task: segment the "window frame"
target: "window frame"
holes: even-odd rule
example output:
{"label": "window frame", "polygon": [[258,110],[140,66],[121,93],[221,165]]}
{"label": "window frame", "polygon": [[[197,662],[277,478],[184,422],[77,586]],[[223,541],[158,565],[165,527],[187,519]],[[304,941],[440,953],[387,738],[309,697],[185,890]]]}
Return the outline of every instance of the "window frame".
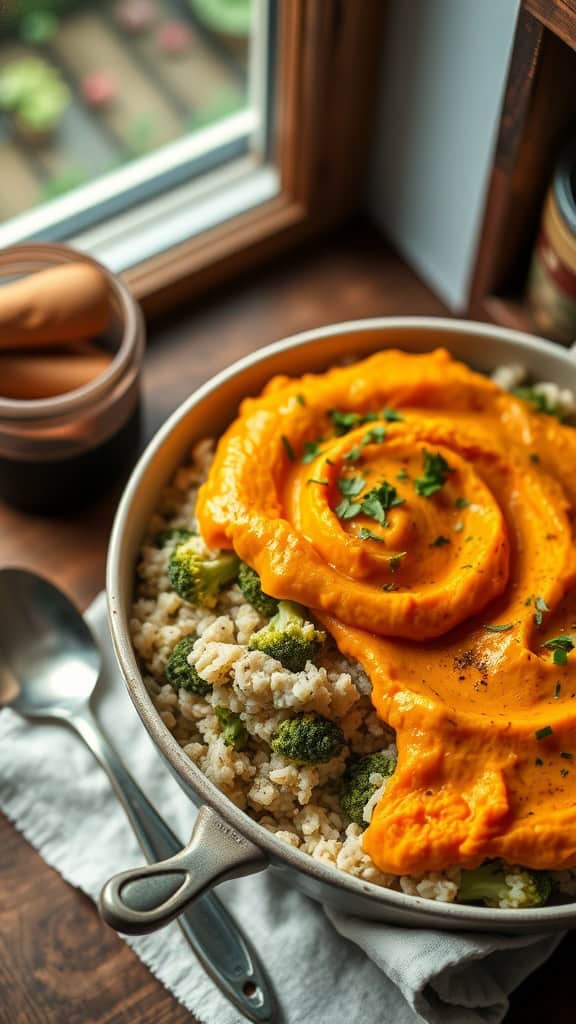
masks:
{"label": "window frame", "polygon": [[[227,200],[228,218],[213,224],[190,221],[190,237],[148,257],[146,245],[138,249],[145,257],[120,274],[148,315],[158,314],[209,288],[219,284],[342,220],[361,200],[374,102],[384,6],[381,0],[362,0],[361,4],[342,0],[270,0],[268,29],[276,50],[272,81],[257,83],[274,101],[267,104],[268,153],[236,154],[238,159],[216,169],[213,173],[179,185],[189,199],[187,209],[193,213],[195,195],[205,204],[210,199],[210,179],[230,174],[230,195],[224,191],[220,195]],[[243,209],[241,190],[237,201],[231,194],[235,180],[242,187],[241,174],[235,175],[235,166],[252,159],[255,182]],[[82,234],[82,221],[69,241],[98,255],[98,233],[106,234],[106,223],[87,228]],[[127,209],[111,227],[118,232],[117,252],[129,244],[131,210]],[[162,215],[162,195],[141,207],[144,217],[150,212],[149,237]],[[172,192],[165,192],[164,200],[169,204]],[[257,173],[262,172],[259,193]],[[126,241],[121,239],[126,224]]]}

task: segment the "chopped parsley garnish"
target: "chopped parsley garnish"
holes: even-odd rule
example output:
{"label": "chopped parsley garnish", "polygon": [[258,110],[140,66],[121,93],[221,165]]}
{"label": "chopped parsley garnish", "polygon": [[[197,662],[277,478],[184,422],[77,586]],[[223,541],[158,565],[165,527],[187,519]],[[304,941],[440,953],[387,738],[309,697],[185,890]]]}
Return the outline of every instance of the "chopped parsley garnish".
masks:
{"label": "chopped parsley garnish", "polygon": [[[332,422],[336,435],[341,436],[353,429],[364,424],[376,421],[382,419],[388,422],[402,421],[403,417],[396,410],[389,408],[385,408],[379,412],[373,412],[361,413],[349,411],[331,410],[329,416]],[[378,439],[383,441],[385,434]]]}
{"label": "chopped parsley garnish", "polygon": [[360,446],[357,445],[352,448],[343,456],[344,460],[352,462],[357,461],[361,458],[361,451]]}
{"label": "chopped parsley garnish", "polygon": [[514,623],[509,623],[505,624],[501,624],[495,625],[485,624],[484,627],[487,630],[494,633],[507,632],[513,628]]}
{"label": "chopped parsley garnish", "polygon": [[405,481],[409,480],[409,475],[406,469],[401,469],[396,475],[396,479],[399,481]]}
{"label": "chopped parsley garnish", "polygon": [[542,644],[540,647],[553,651],[553,663],[559,665],[567,665],[567,655],[574,649],[574,644],[569,636],[558,636],[550,639]]}
{"label": "chopped parsley garnish", "polygon": [[329,413],[336,435],[341,436],[347,433],[353,429],[365,423],[374,421],[378,419],[378,415],[374,412],[370,412],[363,414],[355,412],[344,412],[332,409]]}
{"label": "chopped parsley garnish", "polygon": [[371,489],[364,497],[362,501],[362,512],[369,517],[374,519],[383,526],[387,526],[389,524],[385,513],[390,509],[403,503],[405,499],[400,498],[395,487],[386,481],[384,481],[379,485]]}
{"label": "chopped parsley garnish", "polygon": [[532,597],[531,596],[527,598],[526,598],[524,602],[524,605],[528,607],[531,605],[532,601]]}
{"label": "chopped parsley garnish", "polygon": [[289,440],[285,435],[281,435],[281,440],[287,455],[290,461],[295,461],[296,457],[292,446]]}
{"label": "chopped parsley garnish", "polygon": [[563,777],[565,777],[569,774],[569,770],[565,768],[562,768],[560,771],[560,775]]}
{"label": "chopped parsley garnish", "polygon": [[447,478],[454,470],[449,465],[440,453],[433,453],[423,450],[423,475],[415,479],[414,484],[415,491],[419,496],[429,498],[438,492],[445,483]]}
{"label": "chopped parsley garnish", "polygon": [[343,477],[338,482],[338,487],[343,496],[350,497],[358,495],[365,485],[365,481],[364,477],[360,475],[355,475],[357,476]]}
{"label": "chopped parsley garnish", "polygon": [[442,535],[438,535],[435,539],[430,545],[430,547],[441,547],[446,545],[450,543],[450,539]]}
{"label": "chopped parsley garnish", "polygon": [[372,443],[381,443],[385,440],[387,433],[386,428],[381,425],[377,425],[367,431],[361,443],[362,447]]}
{"label": "chopped parsley garnish", "polygon": [[354,517],[360,513],[362,507],[360,503],[356,502],[351,502],[349,498],[346,497],[333,509],[338,518],[346,520]]}
{"label": "chopped parsley garnish", "polygon": [[534,762],[536,766],[543,766],[544,762],[541,758],[537,757]]}
{"label": "chopped parsley garnish", "polygon": [[540,456],[536,453],[530,453],[529,458],[532,463],[537,464],[540,462]]}
{"label": "chopped parsley garnish", "polygon": [[300,393],[296,395],[296,399],[298,403],[302,406],[306,406],[306,400],[303,394]]}
{"label": "chopped parsley garnish", "polygon": [[469,506],[470,504],[469,500],[463,496],[459,496],[455,501],[455,507],[459,509],[463,509]]}
{"label": "chopped parsley garnish", "polygon": [[533,619],[536,626],[538,629],[542,625],[543,619],[543,613],[551,610],[544,599],[540,597],[535,597],[535,606],[536,610],[533,615]]}
{"label": "chopped parsley garnish", "polygon": [[553,730],[551,726],[547,725],[535,731],[535,736],[538,741],[545,739],[553,735]]}
{"label": "chopped parsley garnish", "polygon": [[554,694],[554,700],[558,700],[560,695],[561,689],[561,685],[560,681],[557,681],[555,685]]}
{"label": "chopped parsley garnish", "polygon": [[301,459],[302,463],[308,464],[315,460],[321,453],[321,449],[317,441],[310,441],[305,443],[304,448],[304,452]]}
{"label": "chopped parsley garnish", "polygon": [[565,751],[561,751],[563,752],[560,752],[560,757],[564,759],[571,760],[574,758],[574,754],[570,752]]}
{"label": "chopped parsley garnish", "polygon": [[324,486],[328,486],[329,481],[316,478],[310,478],[306,481],[308,485],[312,483]]}
{"label": "chopped parsley garnish", "polygon": [[394,573],[399,569],[401,559],[407,555],[407,552],[400,552],[393,556],[389,560],[389,565],[392,572]]}
{"label": "chopped parsley garnish", "polygon": [[398,590],[399,589],[397,584],[393,582],[389,582],[391,583],[387,583],[382,586],[382,590],[388,592],[393,592]]}
{"label": "chopped parsley garnish", "polygon": [[516,397],[532,405],[534,412],[551,416],[557,418],[560,422],[564,421],[565,417],[558,407],[551,402],[548,397],[534,386],[525,386],[512,389],[512,394]]}
{"label": "chopped parsley garnish", "polygon": [[376,541],[380,543],[385,543],[384,538],[367,528],[363,527],[358,531],[358,537],[363,540],[372,540]]}

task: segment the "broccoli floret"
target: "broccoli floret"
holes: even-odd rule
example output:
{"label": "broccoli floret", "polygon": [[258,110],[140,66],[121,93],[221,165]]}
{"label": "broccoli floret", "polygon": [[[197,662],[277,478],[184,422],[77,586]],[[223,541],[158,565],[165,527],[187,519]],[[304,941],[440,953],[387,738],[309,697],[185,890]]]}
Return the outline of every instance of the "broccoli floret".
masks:
{"label": "broccoli floret", "polygon": [[269,618],[275,615],[278,609],[278,600],[264,593],[261,586],[261,582],[258,573],[244,562],[240,562],[238,573],[238,584],[246,600],[259,612],[263,615]]}
{"label": "broccoli floret", "polygon": [[561,422],[565,422],[566,416],[560,408],[551,401],[545,392],[539,390],[537,386],[522,386],[512,389],[512,393],[515,397],[519,398],[528,403],[532,406],[534,412],[550,416],[556,418]]}
{"label": "broccoli floret", "polygon": [[162,531],[156,536],[155,545],[158,548],[162,548],[171,543],[180,543],[189,539],[195,535],[194,532],[184,528],[169,528]]}
{"label": "broccoli floret", "polygon": [[379,786],[370,780],[375,773],[388,778],[392,775],[396,766],[395,760],[386,754],[376,753],[369,755],[353,758],[348,765],[342,781],[342,787],[340,795],[340,806],[345,817],[351,821],[365,828],[367,824],[363,817],[364,807]]}
{"label": "broccoli floret", "polygon": [[340,753],[345,743],[344,735],[336,723],[320,715],[311,714],[301,714],[281,722],[272,735],[271,746],[274,751],[293,761],[305,763],[316,763],[327,762]]}
{"label": "broccoli floret", "polygon": [[551,893],[551,881],[548,873],[510,865],[497,860],[487,862],[473,870],[462,869],[459,896],[461,902],[482,901],[486,906],[505,908],[526,908],[543,906],[548,900]]}
{"label": "broccoli floret", "polygon": [[184,637],[176,644],[171,653],[166,666],[166,679],[175,690],[182,689],[199,695],[204,696],[212,689],[211,685],[201,678],[194,666],[188,663],[188,656],[191,652],[195,642],[195,638],[189,635]]}
{"label": "broccoli floret", "polygon": [[222,736],[226,746],[230,746],[239,751],[245,747],[249,737],[247,730],[239,715],[222,706],[218,706],[213,709],[217,717],[222,726]]}
{"label": "broccoli floret", "polygon": [[278,611],[268,624],[252,636],[249,645],[250,650],[258,650],[281,662],[283,666],[293,672],[303,671],[308,660],[312,659],[318,651],[321,642],[325,639],[325,635],[305,619],[305,608],[292,602],[279,600]]}
{"label": "broccoli floret", "polygon": [[195,549],[192,539],[188,539],[175,547],[168,562],[168,577],[173,588],[180,597],[189,602],[203,604],[216,596],[222,586],[236,578],[238,567],[238,558],[232,553],[227,553],[213,560],[203,559]]}

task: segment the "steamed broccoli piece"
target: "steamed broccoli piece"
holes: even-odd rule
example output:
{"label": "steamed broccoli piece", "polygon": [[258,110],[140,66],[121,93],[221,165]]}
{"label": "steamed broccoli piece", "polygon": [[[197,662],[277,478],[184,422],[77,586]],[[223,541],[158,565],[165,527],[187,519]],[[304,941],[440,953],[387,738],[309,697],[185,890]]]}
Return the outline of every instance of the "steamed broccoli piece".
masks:
{"label": "steamed broccoli piece", "polygon": [[237,577],[238,559],[233,553],[227,553],[213,560],[203,559],[194,548],[192,539],[188,539],[175,547],[168,562],[168,577],[173,588],[180,597],[189,602],[202,604],[219,593],[220,588]]}
{"label": "steamed broccoli piece", "polygon": [[481,901],[487,906],[505,908],[526,908],[543,906],[548,900],[552,889],[550,878],[547,873],[508,865],[500,861],[489,861],[474,870],[462,870],[459,897],[462,902]]}
{"label": "steamed broccoli piece", "polygon": [[365,805],[379,787],[369,779],[375,773],[387,777],[392,776],[396,766],[395,760],[387,755],[380,753],[375,753],[369,755],[353,758],[348,765],[342,781],[342,787],[340,795],[340,805],[343,813],[347,819],[365,828],[367,824],[363,817],[363,813]]}
{"label": "steamed broccoli piece", "polygon": [[259,650],[280,662],[284,667],[293,672],[303,671],[307,662],[315,656],[325,635],[305,619],[305,609],[292,602],[279,600],[277,612],[267,625],[253,635],[249,644],[250,650]]}
{"label": "steamed broccoli piece", "polygon": [[222,726],[222,734],[223,740],[226,746],[230,746],[239,751],[244,748],[249,738],[247,730],[239,715],[222,706],[218,706],[213,709],[217,717]]}
{"label": "steamed broccoli piece", "polygon": [[537,386],[520,386],[512,389],[512,394],[516,397],[521,399],[532,406],[534,412],[550,416],[556,418],[561,422],[565,422],[566,416],[560,408],[551,401],[545,392],[539,390]]}
{"label": "steamed broccoli piece", "polygon": [[188,663],[188,656],[191,652],[195,642],[195,638],[189,635],[184,637],[176,644],[171,653],[166,666],[166,679],[175,690],[182,689],[199,695],[204,696],[212,689],[211,685],[201,678],[194,666]]}
{"label": "steamed broccoli piece", "polygon": [[275,615],[278,610],[278,600],[264,593],[261,586],[261,582],[258,573],[244,562],[240,562],[238,573],[238,584],[246,600],[259,612],[263,615],[269,618]]}
{"label": "steamed broccoli piece", "polygon": [[330,761],[340,753],[345,743],[344,736],[339,726],[334,722],[320,715],[311,714],[301,714],[281,722],[272,735],[271,746],[274,751],[293,761],[312,764]]}
{"label": "steamed broccoli piece", "polygon": [[156,536],[155,542],[156,548],[162,548],[171,543],[179,543],[187,540],[194,536],[194,532],[184,528],[169,528],[162,531]]}

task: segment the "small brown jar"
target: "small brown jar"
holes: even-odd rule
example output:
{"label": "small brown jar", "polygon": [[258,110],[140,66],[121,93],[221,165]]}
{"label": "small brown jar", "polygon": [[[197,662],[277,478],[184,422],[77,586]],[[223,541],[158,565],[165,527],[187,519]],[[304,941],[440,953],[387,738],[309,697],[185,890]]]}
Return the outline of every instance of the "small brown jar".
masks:
{"label": "small brown jar", "polygon": [[40,243],[14,246],[0,252],[0,285],[65,262],[85,261],[97,266],[109,278],[111,315],[109,327],[98,343],[114,356],[105,370],[86,385],[54,397],[24,401],[0,397],[0,497],[24,510],[43,512],[70,511],[98,498],[134,459],[138,450],[140,431],[140,377],[144,348],[145,328],[140,308],[122,283],[97,262],[65,245]]}

